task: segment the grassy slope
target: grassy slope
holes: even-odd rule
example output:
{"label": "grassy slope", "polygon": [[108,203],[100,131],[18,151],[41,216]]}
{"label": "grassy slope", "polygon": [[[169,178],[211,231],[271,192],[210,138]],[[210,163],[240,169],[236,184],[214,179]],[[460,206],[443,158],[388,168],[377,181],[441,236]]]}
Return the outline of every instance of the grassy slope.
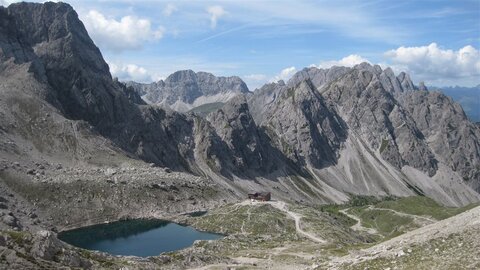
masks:
{"label": "grassy slope", "polygon": [[[361,221],[362,226],[377,230],[384,240],[394,237],[406,232],[420,227],[425,224],[420,223],[413,217],[398,214],[388,209],[415,216],[431,218],[435,220],[441,220],[458,214],[479,205],[479,203],[459,208],[444,207],[438,204],[430,198],[419,196],[400,198],[387,197],[382,199],[368,196],[353,196],[351,200],[346,204],[342,205],[329,205],[319,207],[323,211],[338,214],[338,210],[342,209],[349,208],[348,212],[359,217]],[[356,224],[354,220],[350,225]]]}
{"label": "grassy slope", "polygon": [[295,225],[293,221],[287,218],[285,214],[269,205],[250,206],[248,205],[230,205],[216,209],[206,215],[193,219],[193,225],[198,228],[205,231],[219,232],[226,234],[233,234],[240,233],[258,235],[274,235],[281,234],[287,239],[295,234]]}
{"label": "grassy slope", "polygon": [[[267,204],[233,204],[225,205],[209,212],[205,216],[187,217],[185,222],[201,230],[225,233],[227,237],[216,241],[198,241],[190,248],[166,254],[158,259],[163,268],[182,268],[186,262],[194,258],[202,265],[228,261],[232,258],[242,257],[255,259],[262,263],[267,263],[271,260],[280,265],[290,265],[294,268],[299,266],[306,267],[315,264],[328,264],[331,256],[342,256],[351,251],[367,247],[421,226],[414,221],[415,217],[400,215],[388,209],[414,215],[424,215],[440,219],[457,214],[473,207],[455,208],[443,207],[424,197],[414,197],[397,199],[389,198],[383,201],[370,197],[354,197],[347,205],[329,205],[316,207],[297,205],[288,205],[288,209],[303,216],[300,225],[303,230],[327,240],[328,244],[320,244],[310,241],[296,233],[294,221],[283,212]],[[434,240],[411,248],[411,252],[405,251],[412,255],[396,259],[396,263],[392,264],[386,259],[380,258],[361,265],[374,269],[384,269],[386,265],[392,268],[396,265],[403,269],[409,269],[418,265],[426,269],[445,258],[451,261],[448,265],[462,265],[463,260],[470,261],[464,254],[466,250],[474,250],[480,243],[477,239],[469,238],[468,234],[454,235],[444,240]],[[95,265],[108,268],[126,263],[120,259],[117,260],[85,250],[66,250],[58,255],[58,263],[64,258],[75,255],[84,259]],[[373,236],[363,232],[354,231],[350,227],[357,222],[338,211],[349,207],[349,213],[356,215],[361,219],[363,226],[375,228],[382,236]],[[20,252],[18,246],[26,247],[25,240],[30,238],[13,232],[9,237],[12,252]],[[33,260],[27,253],[21,254],[16,255],[25,257],[25,264],[48,265],[48,262]],[[162,262],[163,258],[168,258],[168,263]]]}
{"label": "grassy slope", "polygon": [[434,218],[440,220],[453,216],[465,211],[473,208],[480,205],[480,203],[472,204],[464,207],[458,208],[445,207],[441,206],[431,199],[426,197],[417,196],[415,197],[411,197],[401,198],[397,200],[391,201],[385,201],[375,204],[376,207],[381,208],[391,209],[409,214],[425,216],[429,216]]}
{"label": "grassy slope", "polygon": [[203,117],[210,113],[211,112],[215,111],[223,107],[224,103],[220,102],[216,102],[212,103],[209,103],[201,105],[197,107],[191,109],[189,112],[192,112]]}
{"label": "grassy slope", "polygon": [[407,231],[420,227],[414,223],[414,219],[410,217],[401,216],[389,211],[378,210],[370,209],[366,207],[359,207],[357,208],[353,208],[349,210],[349,213],[353,214],[359,217],[364,227],[376,229],[379,233],[385,237],[389,238],[397,236]]}

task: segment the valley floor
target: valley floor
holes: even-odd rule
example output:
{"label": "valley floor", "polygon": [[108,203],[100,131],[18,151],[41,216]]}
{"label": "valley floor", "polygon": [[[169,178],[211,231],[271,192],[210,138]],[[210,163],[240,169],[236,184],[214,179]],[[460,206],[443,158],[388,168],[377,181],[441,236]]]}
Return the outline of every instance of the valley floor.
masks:
{"label": "valley floor", "polygon": [[[143,175],[141,182],[134,184],[117,179],[103,183],[92,181],[74,203],[80,205],[85,203],[98,205],[102,212],[94,214],[68,204],[74,193],[86,187],[75,179],[58,182],[54,179],[42,187],[28,184],[29,190],[11,175],[12,180],[3,182],[0,186],[1,223],[0,238],[0,269],[38,269],[42,268],[91,269],[435,269],[480,269],[480,205],[472,205],[461,208],[444,207],[425,197],[387,198],[381,200],[371,197],[353,197],[349,203],[342,205],[307,205],[276,200],[267,202],[237,201],[233,198],[228,201],[215,199],[210,202],[206,200],[216,194],[212,185],[204,179],[199,178],[183,180],[182,176],[174,173],[166,173],[160,168],[136,168],[134,174]],[[55,231],[87,225],[93,222],[112,221],[123,217],[138,218],[162,218],[192,226],[200,230],[226,234],[223,239],[212,241],[197,241],[190,248],[146,258],[118,256],[76,248],[57,239]],[[207,208],[207,214],[200,216],[191,216],[184,213]],[[161,185],[152,184],[151,179],[165,177]],[[141,199],[135,202],[123,199],[131,196]],[[42,207],[52,204],[52,200],[58,202],[55,207]],[[168,198],[161,202],[148,198]],[[169,182],[171,177],[177,177],[176,182]],[[92,172],[93,179],[99,172]],[[65,223],[73,219],[76,223]]]}
{"label": "valley floor", "polygon": [[[251,220],[252,208],[263,209],[268,212],[278,210],[295,223],[295,236],[284,242],[275,242],[275,236],[269,235],[273,241],[268,244],[256,242],[250,234],[252,243],[245,250],[239,249],[229,255],[231,261],[227,263],[208,265],[191,269],[368,269],[478,269],[480,265],[480,207],[459,209],[443,208],[423,197],[412,197],[389,202],[382,202],[372,205],[343,207],[337,210],[335,206],[325,211],[318,211],[313,207],[297,207],[278,201],[263,203],[247,201],[227,207],[224,212],[217,210],[204,218],[215,224],[215,215],[222,215],[228,220],[235,209],[240,221],[245,217],[242,213],[249,213],[247,220]],[[419,203],[418,209],[405,208],[403,212],[394,209],[413,203]],[[438,220],[434,217],[450,215],[463,210],[467,211],[443,220]],[[424,214],[411,214],[412,211],[425,211]],[[202,227],[204,223],[197,221],[196,225]],[[275,230],[271,227],[270,233],[275,235]],[[356,211],[362,213],[358,215],[350,214]],[[261,214],[255,219],[265,219]],[[271,219],[272,226],[277,221]],[[389,227],[389,222],[397,224]],[[334,220],[341,221],[335,225]],[[428,210],[433,216],[427,215]],[[367,222],[374,219],[374,223]],[[242,222],[242,229],[246,226]],[[326,226],[320,230],[321,225]],[[329,216],[334,218],[329,220]]]}

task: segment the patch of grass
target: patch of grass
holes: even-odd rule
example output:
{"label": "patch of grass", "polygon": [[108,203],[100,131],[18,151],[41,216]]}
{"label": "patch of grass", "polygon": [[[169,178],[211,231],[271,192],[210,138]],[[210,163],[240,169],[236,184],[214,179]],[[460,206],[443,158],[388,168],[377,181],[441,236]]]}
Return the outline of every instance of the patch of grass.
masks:
{"label": "patch of grass", "polygon": [[10,236],[15,243],[20,246],[23,246],[27,240],[29,234],[25,232],[13,231],[5,231],[6,234]]}
{"label": "patch of grass", "polygon": [[376,229],[381,234],[388,238],[397,236],[405,232],[419,227],[414,223],[414,219],[410,217],[402,216],[395,214],[394,212],[381,210],[370,209],[366,207],[360,208],[353,208],[349,210],[349,212],[359,217],[364,227]]}
{"label": "patch of grass", "polygon": [[230,234],[243,233],[255,235],[283,235],[286,239],[290,236],[295,233],[294,221],[286,217],[284,213],[267,204],[262,205],[231,205],[214,210],[206,215],[192,219],[193,225],[198,228],[205,231],[218,232],[226,234]]}
{"label": "patch of grass", "polygon": [[166,253],[164,254],[168,256],[174,261],[183,261],[185,258],[186,257],[182,254],[176,251],[171,252]]}
{"label": "patch of grass", "polygon": [[409,214],[416,215],[430,216],[438,220],[441,220],[458,214],[465,211],[473,208],[480,205],[480,203],[472,204],[461,208],[445,207],[440,205],[433,200],[427,197],[416,196],[412,197],[401,198],[396,200],[379,202],[375,206],[379,208],[383,208],[390,209]]}
{"label": "patch of grass", "polygon": [[335,205],[324,205],[317,207],[317,209],[336,220],[340,220],[338,221],[341,222],[346,226],[350,227],[356,224],[356,221],[340,212],[338,211],[347,207],[343,205],[337,205],[333,204]]}
{"label": "patch of grass", "polygon": [[370,247],[374,245],[374,243],[361,243],[359,244],[345,245],[331,244],[326,246],[325,249],[330,255],[342,257],[341,256],[349,255],[350,251],[358,250]]}
{"label": "patch of grass", "polygon": [[192,112],[200,116],[204,117],[209,114],[209,113],[217,110],[223,107],[224,103],[220,102],[212,102],[214,103],[209,103],[201,105],[197,107],[193,108],[189,111],[187,112]]}
{"label": "patch of grass", "polygon": [[293,207],[290,207],[291,210],[302,215],[300,225],[304,230],[313,234],[333,244],[338,247],[344,247],[359,244],[369,243],[375,241],[370,236],[362,232],[353,231],[349,228],[357,222],[338,211],[340,207],[331,206],[323,209],[328,209],[328,211],[322,211],[320,207],[297,206]]}
{"label": "patch of grass", "polygon": [[89,259],[93,259],[93,255],[92,252],[84,249],[79,249],[79,254],[84,258]]}
{"label": "patch of grass", "polygon": [[382,142],[380,148],[380,154],[388,147],[389,143],[389,141],[384,139],[382,139]]}
{"label": "patch of grass", "polygon": [[359,207],[369,205],[373,205],[383,201],[391,201],[396,199],[396,198],[392,196],[388,196],[380,198],[374,196],[356,195],[352,195],[348,203],[346,203],[346,206],[351,207]]}
{"label": "patch of grass", "polygon": [[[79,254],[84,258],[98,263],[99,264],[103,267],[108,267],[106,268],[112,267],[116,265],[116,261],[102,256],[102,255],[97,254],[88,250],[82,249],[78,249]],[[123,262],[119,260],[118,262]]]}
{"label": "patch of grass", "polygon": [[211,187],[207,187],[203,190],[203,194],[202,195],[206,198],[212,198],[218,195],[218,190],[215,189]]}

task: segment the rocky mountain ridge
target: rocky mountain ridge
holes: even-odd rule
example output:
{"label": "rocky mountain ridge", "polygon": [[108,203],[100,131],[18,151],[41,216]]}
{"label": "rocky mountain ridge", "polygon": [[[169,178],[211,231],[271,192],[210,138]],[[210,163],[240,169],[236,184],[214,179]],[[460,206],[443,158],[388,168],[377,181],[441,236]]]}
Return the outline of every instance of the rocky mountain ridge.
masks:
{"label": "rocky mountain ridge", "polygon": [[[239,198],[251,190],[270,190],[279,198],[316,203],[348,201],[350,194],[406,196],[416,194],[426,195],[446,205],[461,205],[480,200],[479,189],[479,128],[468,121],[461,108],[450,100],[416,87],[405,72],[396,76],[390,68],[384,69],[364,63],[353,68],[335,67],[328,69],[307,68],[297,73],[288,81],[268,84],[251,94],[239,78],[217,78],[210,74],[179,71],[161,83],[186,102],[193,102],[204,95],[213,96],[219,93],[233,95],[224,106],[203,118],[191,112],[184,114],[169,109],[145,104],[136,90],[113,79],[100,52],[90,38],[74,10],[65,3],[49,3],[41,4],[19,3],[0,9],[2,16],[0,28],[2,108],[1,131],[5,134],[2,155],[9,159],[66,159],[87,164],[101,161],[118,166],[117,160],[138,159],[164,167],[210,178],[222,189]],[[235,98],[232,93],[243,93]]]}
{"label": "rocky mountain ridge", "polygon": [[[193,102],[221,93],[226,99],[207,114],[181,113],[170,108],[147,104],[134,86],[124,84],[112,78],[107,65],[73,8],[66,3],[42,3],[16,3],[0,10],[0,250],[2,254],[1,267],[14,268],[59,267],[156,269],[168,265],[172,270],[203,266],[210,263],[229,263],[242,254],[248,258],[252,248],[265,258],[264,250],[278,252],[272,256],[304,259],[312,264],[311,257],[293,256],[281,245],[288,231],[287,243],[318,251],[319,243],[300,238],[296,230],[308,235],[320,235],[328,243],[320,253],[350,244],[371,243],[374,236],[352,231],[351,219],[333,210],[324,210],[319,204],[340,204],[355,198],[407,197],[414,195],[426,196],[445,206],[461,206],[480,201],[480,127],[468,121],[461,106],[440,93],[427,91],[424,85],[415,86],[406,73],[395,75],[391,69],[365,63],[353,67],[307,68],[297,73],[287,82],[270,83],[250,94],[237,79],[219,79],[208,74],[185,71],[177,73],[163,83],[184,87],[171,101]],[[204,220],[188,218],[190,212],[210,210],[217,207],[218,211],[204,217],[205,225],[236,231],[222,242],[212,243],[198,242],[188,249],[175,253],[146,258],[120,257],[79,249],[57,240],[56,231],[130,218],[157,218],[195,223]],[[246,200],[246,192],[271,191],[276,203],[255,205]],[[356,210],[374,212],[381,210],[362,206]],[[199,85],[217,85],[199,92]],[[407,203],[411,211],[418,211],[417,204]],[[404,220],[406,215],[394,210],[401,215],[395,220]],[[475,250],[476,242],[471,240],[470,250]],[[272,239],[278,245],[279,250],[271,246]],[[237,89],[232,92],[223,83]]]}
{"label": "rocky mountain ridge", "polygon": [[[317,119],[314,124],[296,117],[295,121],[287,120],[295,110],[309,108],[314,98],[309,98],[300,105],[296,98],[308,84],[326,105],[325,111],[314,115],[326,115],[330,112],[337,115],[332,119],[342,119],[343,128],[348,135],[328,153],[338,152],[339,160],[324,154],[313,157],[333,160],[331,167],[342,166],[340,179],[352,177],[350,181],[355,182],[353,171],[357,170],[365,175],[365,161],[356,161],[358,168],[351,168],[352,159],[343,161],[351,164],[338,164],[342,159],[351,153],[340,154],[353,141],[359,141],[367,149],[359,149],[355,146],[357,152],[365,152],[377,160],[381,159],[387,162],[405,175],[405,169],[410,167],[424,172],[426,177],[437,178],[451,177],[443,175],[446,166],[459,174],[455,182],[470,179],[466,184],[477,190],[478,180],[471,180],[472,174],[476,175],[478,171],[478,159],[479,155],[478,146],[479,131],[473,123],[469,122],[460,106],[441,94],[424,90],[414,85],[407,74],[401,73],[396,77],[390,68],[384,69],[364,63],[353,68],[335,67],[325,70],[313,68],[305,69],[294,75],[288,83],[269,84],[256,91],[249,100],[252,112],[260,126],[273,127],[279,126],[274,132],[278,138],[298,138],[299,134],[303,134],[302,143],[319,141],[318,129],[322,135],[332,134],[333,131],[341,132],[334,120],[326,122]],[[428,98],[439,105],[419,112]],[[286,110],[289,113],[281,113],[282,108],[291,103],[297,106]],[[408,183],[408,187],[424,185],[423,180],[416,183]],[[312,160],[312,154],[304,150],[302,156]],[[431,129],[426,128],[427,124],[421,123],[424,116],[429,122]],[[330,136],[329,143],[334,142],[339,136]],[[366,185],[351,191],[371,188]],[[456,163],[452,161],[452,155],[457,156],[453,159],[464,161]],[[418,111],[411,108],[413,100],[418,103],[414,106]],[[365,177],[367,182],[379,177]],[[397,180],[406,181],[403,177],[394,176]],[[387,183],[378,183],[374,186],[390,185]],[[315,170],[323,166],[310,166]],[[318,144],[324,146],[328,145],[325,141]],[[452,132],[455,127],[460,127],[457,132]],[[441,104],[432,100],[442,99]],[[273,123],[284,120],[280,125]],[[338,186],[338,181],[330,184]],[[297,125],[291,129],[292,122]],[[284,140],[277,145],[286,144]],[[297,150],[299,144],[294,141]],[[283,149],[284,155],[289,150]],[[440,166],[442,172],[437,174]],[[312,147],[318,150],[322,147]],[[391,176],[381,176],[386,179]],[[465,132],[471,134],[466,137]]]}
{"label": "rocky mountain ridge", "polygon": [[195,107],[205,104],[219,102],[226,102],[234,96],[238,94],[245,94],[250,92],[247,86],[238,76],[228,77],[217,77],[210,73],[204,72],[195,72],[191,70],[181,70],[170,75],[164,80],[147,84],[132,82],[126,82],[126,85],[134,88],[136,92],[144,98],[148,103],[166,106],[180,112],[186,112]]}

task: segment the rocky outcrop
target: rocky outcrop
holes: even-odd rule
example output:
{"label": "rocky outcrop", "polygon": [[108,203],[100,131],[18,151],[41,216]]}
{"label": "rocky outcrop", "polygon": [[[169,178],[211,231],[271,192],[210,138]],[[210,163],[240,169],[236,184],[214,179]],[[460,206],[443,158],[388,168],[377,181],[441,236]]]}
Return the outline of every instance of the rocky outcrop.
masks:
{"label": "rocky outcrop", "polygon": [[147,105],[147,104],[141,97],[135,89],[131,86],[127,86],[127,85],[123,83],[118,81],[117,78],[114,78],[114,81],[117,85],[123,92],[132,103],[139,105]]}
{"label": "rocky outcrop", "polygon": [[[185,115],[157,108],[143,106],[144,102],[130,88],[112,79],[107,65],[98,49],[93,43],[76,13],[68,4],[48,2],[44,4],[20,3],[11,5],[6,9],[0,7],[3,23],[0,32],[2,51],[1,57],[3,70],[16,69],[20,63],[25,63],[36,78],[27,78],[33,83],[42,85],[42,92],[36,94],[40,98],[44,98],[58,109],[65,117],[75,120],[85,120],[99,133],[113,141],[115,145],[142,159],[179,170],[200,173],[194,164],[193,151],[194,147],[193,130],[193,119]],[[15,77],[3,72],[5,79],[18,84]],[[36,87],[32,87],[29,91],[35,91]]]}
{"label": "rocky outcrop", "polygon": [[397,80],[400,82],[401,86],[401,88],[405,91],[410,91],[415,90],[415,87],[413,83],[410,78],[409,74],[408,74],[404,72],[400,72],[398,76],[397,75]]}
{"label": "rocky outcrop", "polygon": [[329,69],[319,69],[314,67],[306,68],[292,76],[292,77],[288,82],[289,87],[293,87],[297,85],[301,82],[305,80],[309,79],[317,89],[321,89],[324,85],[338,78],[348,72],[351,69],[347,67],[339,67],[335,66]]}
{"label": "rocky outcrop", "polygon": [[[2,28],[3,34],[12,39],[10,44],[2,43],[2,50],[7,51],[13,51],[11,55],[6,54],[2,57],[12,57],[17,61],[32,61],[32,68],[38,77],[44,79],[49,85],[51,90],[48,94],[50,102],[57,106],[67,117],[74,119],[85,119],[94,125],[106,127],[112,123],[125,121],[129,102],[116,88],[111,78],[108,66],[105,62],[99,50],[92,41],[75,11],[68,5],[48,2],[42,5],[21,3],[9,5],[8,9],[3,9],[7,16],[1,16],[12,22],[15,35],[8,34],[9,29]],[[18,47],[24,50],[15,49],[11,47]]]}
{"label": "rocky outcrop", "polygon": [[310,165],[319,168],[328,166],[336,162],[336,155],[341,143],[345,139],[346,133],[346,127],[340,117],[332,110],[329,107],[313,85],[310,80],[304,80],[294,87],[285,89],[265,116],[265,120],[259,124],[266,128],[268,134],[278,149],[287,157],[292,160],[299,166],[305,166]]}
{"label": "rocky outcrop", "polygon": [[[448,193],[443,203],[447,203],[456,197],[449,186],[462,182],[456,189],[476,197],[475,193],[467,187],[465,183],[476,189],[476,179],[466,183],[457,176],[452,176],[458,168],[468,166],[464,171],[471,173],[463,179],[475,178],[476,170],[469,164],[477,164],[478,139],[472,123],[457,138],[458,143],[471,147],[464,157],[460,153],[464,150],[456,151],[453,145],[437,142],[432,147],[432,141],[443,136],[451,138],[453,130],[457,131],[458,124],[449,129],[439,129],[435,136],[431,136],[429,131],[419,123],[418,116],[428,114],[424,112],[413,113],[415,109],[420,110],[422,103],[427,104],[436,102],[424,100],[418,104],[407,105],[406,97],[412,97],[424,92],[414,85],[406,73],[400,73],[397,77],[390,68],[383,70],[380,66],[364,63],[351,68],[333,68],[324,70],[313,68],[304,69],[295,75],[286,85],[282,83],[265,85],[250,97],[249,102],[252,113],[259,126],[265,128],[273,144],[287,157],[303,168],[309,168],[315,176],[336,189],[348,192],[382,192],[402,194],[410,190],[418,194],[424,194],[438,199]],[[440,101],[439,112],[448,111],[445,101]],[[427,186],[425,181],[436,181],[440,185],[434,188]],[[466,119],[451,116],[444,116],[460,123]],[[447,158],[445,153],[439,155],[437,148],[445,152],[456,153]],[[435,115],[439,122],[449,123],[439,115]],[[384,170],[391,166],[400,173],[391,174],[392,169]],[[457,164],[446,160],[458,160]]]}
{"label": "rocky outcrop", "polygon": [[177,111],[185,112],[195,107],[205,104],[217,102],[225,102],[236,95],[249,92],[248,88],[244,82],[238,77],[217,77],[212,74],[204,72],[198,72],[196,73],[191,70],[182,70],[174,73],[167,77],[165,81],[161,80],[150,84],[144,84],[132,82],[127,82],[127,85],[131,86],[150,103],[166,105]]}
{"label": "rocky outcrop", "polygon": [[254,121],[249,111],[248,105],[244,96],[239,95],[228,102],[219,110],[208,115],[207,119],[212,125],[221,139],[227,144],[232,151],[234,164],[233,165],[241,171],[250,169],[257,170],[261,169],[264,165],[266,154],[263,149],[261,139]]}
{"label": "rocky outcrop", "polygon": [[255,119],[256,123],[261,123],[265,120],[266,112],[271,110],[280,94],[286,86],[283,80],[276,83],[269,83],[256,90],[248,99],[249,108],[253,118]]}
{"label": "rocky outcrop", "polygon": [[[381,72],[379,76],[361,67],[358,67],[331,84],[323,90],[323,95],[329,100],[340,107],[341,114],[349,127],[366,141],[374,152],[377,148],[383,158],[399,169],[406,164],[426,172],[431,176],[435,174],[437,167],[435,158],[425,142],[424,137],[408,114],[392,95],[402,90],[395,90],[398,84],[392,84],[390,80],[396,78],[390,70]],[[385,90],[384,85],[390,86]]]}
{"label": "rocky outcrop", "polygon": [[399,100],[413,118],[418,128],[424,135],[426,141],[437,157],[455,171],[459,172],[465,181],[476,190],[480,192],[480,130],[478,126],[468,120],[461,106],[450,98],[438,92],[431,92],[422,90],[402,94]]}

